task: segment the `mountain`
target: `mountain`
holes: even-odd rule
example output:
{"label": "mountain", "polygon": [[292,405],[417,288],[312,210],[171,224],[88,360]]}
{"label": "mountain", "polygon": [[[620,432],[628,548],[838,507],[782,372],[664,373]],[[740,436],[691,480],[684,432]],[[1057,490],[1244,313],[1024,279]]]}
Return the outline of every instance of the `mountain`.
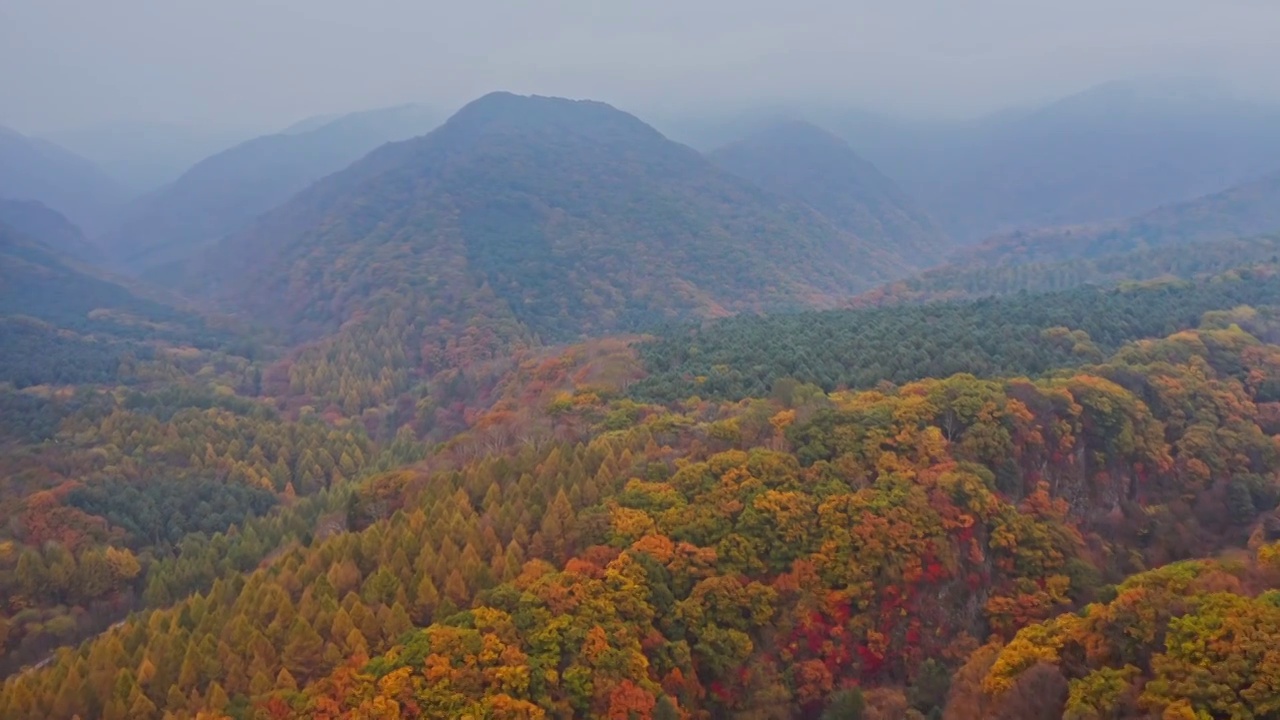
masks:
{"label": "mountain", "polygon": [[381,144],[428,132],[436,123],[435,113],[419,106],[403,106],[351,114],[304,132],[275,134],[252,139],[200,161],[169,185],[136,202],[124,220],[101,239],[101,243],[124,270],[138,274],[186,256],[203,246],[247,226],[254,218],[282,203],[317,179],[342,169]]}
{"label": "mountain", "polygon": [[202,127],[178,123],[127,121],[114,121],[72,128],[48,134],[47,138],[90,160],[135,195],[148,193],[171,182],[198,161],[258,134],[244,129]]}
{"label": "mountain", "polygon": [[690,148],[672,142],[636,118],[602,103],[495,93],[471,103],[430,135],[381,148],[354,165],[321,181],[205,255],[204,263],[188,269],[198,291],[301,338],[322,335],[379,306],[425,304],[408,314],[413,322],[464,327],[480,318],[506,318],[546,340],[643,327],[667,318],[716,315],[774,307],[830,304],[858,288],[902,272],[902,260],[848,232],[806,206],[777,197],[721,169]]}
{"label": "mountain", "polygon": [[807,204],[843,228],[865,240],[896,251],[902,256],[927,263],[929,258],[940,256],[948,244],[946,236],[895,183],[851,149],[846,142],[811,124],[799,120],[775,124],[742,140],[713,151],[709,156],[718,165],[772,192]]}
{"label": "mountain", "polygon": [[51,248],[64,255],[84,261],[94,262],[101,259],[101,250],[86,238],[81,230],[58,212],[37,201],[31,200],[24,201],[0,199],[0,223],[25,236],[40,239]]}
{"label": "mountain", "polygon": [[1241,265],[1272,261],[1280,248],[1280,185],[1280,172],[1192,201],[1174,203],[1123,221],[1044,228],[1013,232],[955,252],[948,263],[862,295],[858,301],[874,303],[949,299],[1016,292],[1058,290],[1086,283],[1106,284],[1129,280],[1146,280],[1164,276],[1185,277],[1220,273]]}
{"label": "mountain", "polygon": [[0,197],[21,200],[36,200],[67,216],[77,225],[91,232],[103,226],[127,199],[125,191],[91,162],[53,143],[24,135],[0,126]]}
{"label": "mountain", "polygon": [[1222,88],[1193,81],[1149,79],[1107,83],[1035,109],[954,122],[867,123],[864,114],[811,114],[900,184],[958,241],[969,242],[1019,228],[1101,221],[1128,217],[1164,204],[1186,200],[1234,186],[1280,167],[1280,109],[1243,101]]}

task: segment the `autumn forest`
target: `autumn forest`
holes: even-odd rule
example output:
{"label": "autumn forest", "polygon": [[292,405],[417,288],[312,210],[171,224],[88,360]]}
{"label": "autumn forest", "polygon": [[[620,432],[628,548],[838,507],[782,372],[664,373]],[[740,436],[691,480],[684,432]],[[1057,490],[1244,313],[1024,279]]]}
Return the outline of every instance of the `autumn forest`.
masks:
{"label": "autumn forest", "polygon": [[[970,244],[835,133],[792,120],[702,154],[605,103],[495,93],[473,101],[441,125],[351,154],[250,217],[228,213],[200,240],[153,196],[112,233],[89,236],[64,215],[33,200],[0,201],[0,720],[550,719],[755,720],[1249,720],[1280,717],[1280,221],[1274,177],[1163,204],[1135,217],[1003,233]],[[230,162],[202,168],[199,183],[238,184]],[[272,150],[258,149],[261,164],[307,140],[307,132]]]}

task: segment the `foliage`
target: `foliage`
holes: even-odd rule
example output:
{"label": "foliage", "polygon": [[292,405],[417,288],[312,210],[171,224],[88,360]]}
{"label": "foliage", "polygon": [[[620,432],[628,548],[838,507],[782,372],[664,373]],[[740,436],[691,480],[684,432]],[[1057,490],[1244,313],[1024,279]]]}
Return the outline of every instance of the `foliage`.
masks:
{"label": "foliage", "polygon": [[[213,581],[218,572],[178,575],[168,570],[172,557],[201,555],[208,538],[266,513],[280,501],[291,502],[296,494],[314,494],[356,478],[376,460],[376,450],[360,430],[337,430],[314,420],[286,424],[267,408],[245,399],[171,389],[155,394],[132,392],[118,395],[89,391],[43,398],[25,393],[11,395],[24,400],[8,404],[15,433],[0,467],[0,506],[7,520],[0,533],[11,552],[0,555],[0,592],[7,598],[0,615],[6,626],[7,644],[0,668],[6,671],[38,658],[53,644],[67,643],[104,627],[145,597],[148,602],[169,602]],[[103,552],[136,554],[137,567],[128,574],[103,571]],[[231,560],[240,571],[251,568],[271,547],[260,546]]]}
{"label": "foliage", "polygon": [[[137,616],[37,670],[9,679],[0,693],[0,717],[115,716],[136,707],[140,718],[224,713],[237,718],[449,716],[817,716],[825,711],[873,717],[909,717],[959,713],[961,698],[990,712],[971,717],[1045,717],[1129,707],[1132,667],[1170,679],[1168,688],[1149,682],[1139,697],[1143,707],[1198,701],[1176,656],[1158,660],[1151,643],[1174,632],[1207,632],[1176,620],[1177,598],[1212,587],[1212,628],[1240,616],[1224,633],[1242,632],[1270,616],[1244,591],[1280,551],[1264,545],[1255,566],[1232,582],[1207,563],[1183,562],[1119,583],[1125,572],[1222,548],[1241,537],[1224,489],[1241,476],[1265,495],[1280,465],[1257,400],[1280,370],[1280,351],[1229,325],[1128,345],[1107,362],[1039,379],[982,380],[966,374],[869,391],[825,393],[795,386],[770,398],[720,404],[690,399],[673,408],[616,400],[614,410],[585,409],[598,422],[591,439],[495,445],[490,453],[453,452],[458,463],[376,475],[360,483],[347,506],[351,530],[303,537],[255,572],[224,575],[203,592]],[[1075,669],[1096,650],[1114,671],[1091,676]],[[1102,640],[1075,641],[1081,627],[1098,627]],[[947,677],[972,656],[984,669]],[[576,406],[572,396],[549,403],[554,414]],[[1006,644],[973,651],[986,636]],[[554,367],[531,363],[531,379]]]}
{"label": "foliage", "polygon": [[1084,365],[1130,341],[1197,327],[1204,313],[1244,305],[1280,304],[1280,278],[1266,272],[1244,273],[1214,281],[1150,285],[1105,291],[1089,288],[1042,295],[1021,295],[962,303],[730,318],[701,328],[673,327],[639,349],[650,377],[632,386],[631,393],[636,399],[669,401],[691,396],[736,399],[769,394],[786,378],[816,384],[829,391],[842,387],[869,388],[883,381],[898,383],[965,372],[984,377],[1042,374],[1054,368]]}
{"label": "foliage", "polygon": [[1226,557],[1220,560],[1179,563],[1130,578],[1118,587],[1115,600],[1088,606],[1078,615],[1068,615],[1024,629],[1001,651],[983,684],[987,693],[998,696],[1017,681],[1032,656],[1054,664],[1071,680],[1064,718],[1173,717],[1268,717],[1280,710],[1280,695],[1273,684],[1278,672],[1275,644],[1280,640],[1280,575],[1267,558],[1275,555],[1277,545],[1263,545],[1252,558]]}

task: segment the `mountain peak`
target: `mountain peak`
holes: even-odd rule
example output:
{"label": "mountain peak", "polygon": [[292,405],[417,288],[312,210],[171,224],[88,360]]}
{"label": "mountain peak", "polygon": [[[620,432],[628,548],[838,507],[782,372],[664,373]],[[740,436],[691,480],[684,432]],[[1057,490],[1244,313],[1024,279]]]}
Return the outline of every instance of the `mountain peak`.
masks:
{"label": "mountain peak", "polygon": [[453,130],[464,128],[471,130],[484,129],[540,130],[569,131],[579,135],[599,137],[611,136],[619,132],[644,134],[654,138],[661,137],[660,133],[636,117],[603,102],[591,100],[578,100],[552,96],[520,95],[504,91],[496,91],[485,95],[469,103],[455,113],[443,127]]}

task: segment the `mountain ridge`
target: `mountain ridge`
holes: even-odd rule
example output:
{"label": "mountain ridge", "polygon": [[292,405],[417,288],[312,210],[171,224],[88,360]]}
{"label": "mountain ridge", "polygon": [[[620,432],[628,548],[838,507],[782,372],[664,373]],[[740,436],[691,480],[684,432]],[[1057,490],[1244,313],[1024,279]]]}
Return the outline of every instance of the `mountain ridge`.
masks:
{"label": "mountain ridge", "polygon": [[250,139],[198,162],[170,184],[135,202],[126,218],[99,240],[122,270],[140,275],[189,256],[192,252],[248,225],[260,214],[269,211],[315,181],[343,168],[383,143],[427,131],[435,123],[433,111],[417,106],[399,106],[392,108],[354,113],[331,120],[314,129],[298,133],[283,132]]}
{"label": "mountain ridge", "polygon": [[899,254],[914,261],[941,254],[951,243],[942,231],[893,180],[883,174],[876,166],[859,155],[843,140],[816,125],[800,120],[789,120],[774,123],[742,140],[728,144],[709,153],[709,157],[722,167],[774,193],[805,202],[845,229],[879,245],[897,247]]}

